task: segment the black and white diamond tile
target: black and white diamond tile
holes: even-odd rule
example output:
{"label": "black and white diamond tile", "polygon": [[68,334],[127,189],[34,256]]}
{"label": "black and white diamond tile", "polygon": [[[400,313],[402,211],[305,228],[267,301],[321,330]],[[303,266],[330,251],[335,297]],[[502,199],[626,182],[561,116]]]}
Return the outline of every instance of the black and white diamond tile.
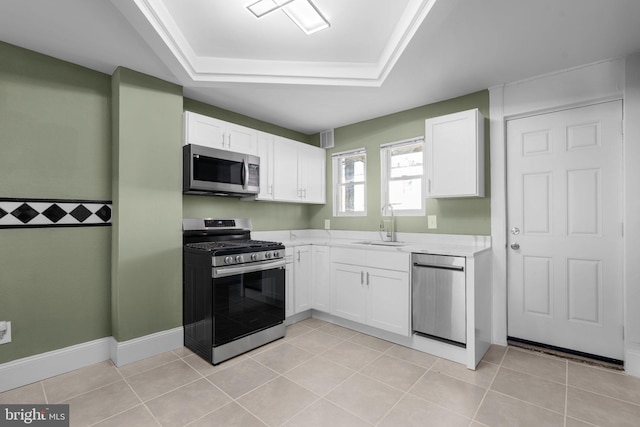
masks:
{"label": "black and white diamond tile", "polygon": [[111,225],[112,205],[110,201],[49,200],[41,199],[7,199],[0,198],[0,228],[42,227],[55,226],[90,226]]}

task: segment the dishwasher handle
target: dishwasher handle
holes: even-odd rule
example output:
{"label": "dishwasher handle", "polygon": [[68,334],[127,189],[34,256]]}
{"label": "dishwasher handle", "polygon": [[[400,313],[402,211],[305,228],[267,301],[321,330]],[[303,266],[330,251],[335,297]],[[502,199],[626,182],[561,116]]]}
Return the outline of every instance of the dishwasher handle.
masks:
{"label": "dishwasher handle", "polygon": [[461,266],[448,265],[436,264],[424,264],[416,262],[414,262],[413,265],[415,267],[429,268],[446,270],[450,270],[463,272],[465,267]]}

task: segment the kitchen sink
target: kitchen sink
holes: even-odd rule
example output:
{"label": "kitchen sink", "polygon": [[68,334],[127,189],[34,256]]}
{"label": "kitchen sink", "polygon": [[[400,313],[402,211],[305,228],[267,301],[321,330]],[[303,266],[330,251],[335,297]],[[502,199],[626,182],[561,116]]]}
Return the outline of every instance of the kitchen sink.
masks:
{"label": "kitchen sink", "polygon": [[365,245],[384,246],[403,246],[407,244],[403,242],[391,241],[359,241],[353,243],[358,244]]}

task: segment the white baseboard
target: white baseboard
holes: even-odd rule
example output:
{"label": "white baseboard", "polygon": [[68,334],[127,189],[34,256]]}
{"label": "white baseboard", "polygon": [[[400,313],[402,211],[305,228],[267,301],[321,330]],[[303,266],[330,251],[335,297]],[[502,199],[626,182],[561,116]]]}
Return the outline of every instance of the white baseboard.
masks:
{"label": "white baseboard", "polygon": [[625,359],[625,372],[629,375],[636,377],[640,377],[640,344],[627,344]]}
{"label": "white baseboard", "polygon": [[173,329],[156,333],[119,343],[112,336],[111,341],[111,359],[116,366],[120,367],[152,356],[183,347],[184,343],[183,327],[179,327]]}
{"label": "white baseboard", "polygon": [[165,352],[183,347],[183,327],[173,329],[152,334],[120,343],[112,337],[108,337],[12,361],[0,365],[0,393],[9,390],[43,380],[97,363],[111,359],[116,366],[121,366]]}
{"label": "white baseboard", "polygon": [[44,353],[16,360],[0,365],[0,392],[9,390],[39,381],[74,370],[110,359],[110,343],[111,337],[104,338]]}

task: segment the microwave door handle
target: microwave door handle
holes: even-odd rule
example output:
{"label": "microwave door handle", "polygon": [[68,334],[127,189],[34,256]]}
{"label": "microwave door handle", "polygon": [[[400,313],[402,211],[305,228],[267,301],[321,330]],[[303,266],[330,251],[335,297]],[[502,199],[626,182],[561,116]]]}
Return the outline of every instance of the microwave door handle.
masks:
{"label": "microwave door handle", "polygon": [[248,178],[248,170],[246,162],[246,159],[243,159],[242,162],[242,179],[243,179],[242,183],[243,189],[247,190]]}

